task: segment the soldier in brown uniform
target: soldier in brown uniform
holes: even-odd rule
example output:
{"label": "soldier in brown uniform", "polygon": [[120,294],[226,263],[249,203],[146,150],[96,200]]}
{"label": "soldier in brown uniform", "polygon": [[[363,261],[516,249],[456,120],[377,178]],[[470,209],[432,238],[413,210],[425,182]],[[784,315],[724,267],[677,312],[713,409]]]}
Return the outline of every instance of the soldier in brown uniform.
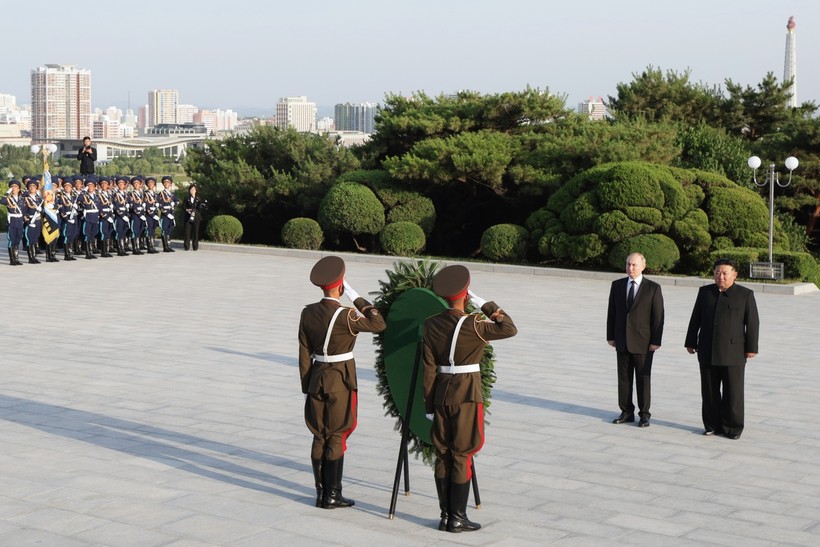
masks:
{"label": "soldier in brown uniform", "polygon": [[[307,305],[301,315],[299,331],[299,363],[302,391],[306,395],[305,410],[306,425],[313,434],[311,457],[317,493],[316,506],[328,509],[353,506],[354,502],[342,496],[341,482],[346,441],[356,426],[357,410],[357,383],[355,363],[352,352],[357,336],[360,332],[378,333],[386,329],[385,321],[376,308],[363,298],[359,297],[344,281],[345,265],[341,257],[329,256],[318,261],[310,273],[310,281],[323,290],[324,296],[319,302]],[[352,308],[343,307],[338,299],[346,292],[361,314]]]}
{"label": "soldier in brown uniform", "polygon": [[424,358],[423,378],[426,413],[433,421],[431,438],[436,450],[435,478],[441,512],[440,530],[455,532],[479,530],[480,524],[468,520],[466,512],[472,474],[471,458],[482,447],[484,439],[484,424],[482,386],[479,364],[488,341],[513,337],[517,332],[514,322],[495,303],[473,298],[489,320],[485,320],[478,314],[466,314],[464,310],[468,296],[470,277],[466,266],[454,265],[442,269],[434,278],[433,289],[436,294],[448,301],[450,308],[424,321],[423,334]]}

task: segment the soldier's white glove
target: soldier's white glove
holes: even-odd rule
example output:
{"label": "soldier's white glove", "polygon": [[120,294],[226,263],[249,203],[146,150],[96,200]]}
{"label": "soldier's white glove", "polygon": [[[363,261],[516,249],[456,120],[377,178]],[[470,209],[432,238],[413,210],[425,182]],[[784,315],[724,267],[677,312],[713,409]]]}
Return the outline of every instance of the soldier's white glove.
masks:
{"label": "soldier's white glove", "polygon": [[167,214],[167,217],[171,220],[175,219],[174,218],[174,215],[172,214]]}
{"label": "soldier's white glove", "polygon": [[109,217],[106,219],[109,223],[114,224],[114,222],[113,218]]}
{"label": "soldier's white glove", "polygon": [[478,296],[470,290],[468,290],[468,294],[472,303],[475,308],[481,309],[482,307],[487,301]]}
{"label": "soldier's white glove", "polygon": [[426,419],[433,421],[434,419],[434,414],[425,414]]}
{"label": "soldier's white glove", "polygon": [[348,284],[345,279],[343,282],[345,293],[352,302],[353,302],[361,296]]}
{"label": "soldier's white glove", "polygon": [[146,217],[143,215],[142,214],[139,218],[143,221],[146,221]]}

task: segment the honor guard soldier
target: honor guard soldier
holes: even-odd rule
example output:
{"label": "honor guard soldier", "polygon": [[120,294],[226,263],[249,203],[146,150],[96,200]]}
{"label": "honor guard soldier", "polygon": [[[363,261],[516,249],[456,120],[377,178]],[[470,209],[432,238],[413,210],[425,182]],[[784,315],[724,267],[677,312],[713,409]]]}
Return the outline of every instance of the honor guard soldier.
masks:
{"label": "honor guard soldier", "polygon": [[112,203],[114,214],[114,225],[117,249],[117,256],[127,256],[126,247],[126,242],[129,234],[130,226],[129,207],[130,209],[129,198],[126,189],[128,182],[128,177],[122,176],[115,177],[116,185],[112,198]]}
{"label": "honor guard soldier", "polygon": [[78,234],[78,206],[74,198],[73,191],[73,178],[67,176],[62,183],[63,189],[55,198],[55,205],[60,221],[60,228],[63,242],[64,252],[64,260],[68,261],[72,261],[76,260],[73,255],[72,249]]}
{"label": "honor guard soldier", "polygon": [[135,176],[131,178],[132,189],[129,200],[131,223],[131,246],[133,255],[140,255],[144,254],[139,250],[142,248],[141,241],[145,231],[145,206],[142,192],[143,176]]}
{"label": "honor guard soldier", "polygon": [[28,194],[24,197],[22,205],[24,228],[24,243],[26,247],[30,264],[40,264],[36,257],[38,240],[41,233],[42,220],[43,200],[38,192],[39,184],[36,179],[30,178],[27,184]]}
{"label": "honor guard soldier", "polygon": [[[343,497],[341,484],[346,441],[356,426],[357,410],[357,383],[355,363],[352,351],[359,332],[379,333],[385,329],[385,321],[373,305],[359,296],[344,281],[345,265],[341,257],[329,256],[317,261],[310,274],[310,281],[322,289],[324,296],[319,302],[307,305],[301,313],[299,332],[299,363],[302,391],[306,396],[304,415],[306,424],[313,435],[311,457],[317,494],[316,506],[328,509],[353,506],[353,501]],[[359,311],[342,306],[339,299],[346,292]]]}
{"label": "honor guard soldier", "polygon": [[145,179],[146,189],[144,193],[144,199],[146,211],[146,241],[147,251],[150,255],[160,252],[155,249],[154,240],[156,229],[159,224],[159,209],[157,201],[157,195],[155,191],[156,177],[150,176]]}
{"label": "honor guard soldier", "polygon": [[96,193],[100,204],[100,245],[101,257],[112,257],[111,251],[112,247],[111,240],[112,242],[114,231],[114,220],[113,205],[111,199],[111,194],[109,188],[109,177],[105,176],[99,176],[98,180],[100,187]]}
{"label": "honor guard soldier", "polygon": [[163,252],[175,252],[169,242],[176,224],[175,219],[174,212],[179,200],[170,188],[173,182],[172,176],[166,175],[162,177],[161,183],[165,189],[159,194],[158,205],[162,213],[161,220],[161,238],[163,246]]}
{"label": "honor guard soldier", "polygon": [[[444,267],[433,279],[433,291],[449,303],[448,309],[426,320],[423,326],[423,384],[426,413],[433,421],[431,437],[436,453],[434,474],[441,512],[440,530],[455,532],[479,530],[480,525],[469,520],[466,514],[472,475],[471,460],[484,443],[484,417],[480,362],[488,341],[513,337],[517,332],[514,322],[493,302],[487,302],[469,293],[470,275],[466,267],[459,265]],[[489,320],[484,320],[480,314],[466,314],[465,309],[467,300],[470,296]]]}
{"label": "honor guard soldier", "polygon": [[[73,175],[73,194],[75,202],[78,204],[78,210],[81,210],[80,203],[80,197],[85,191],[85,177],[82,175]],[[77,237],[74,242],[74,246],[73,251],[75,255],[79,253],[82,242],[83,244],[84,228],[84,220],[81,212],[78,217],[77,230]]]}
{"label": "honor guard soldier", "polygon": [[98,196],[96,194],[96,178],[90,175],[86,181],[86,191],[80,195],[79,204],[83,211],[83,234],[85,243],[86,259],[97,259],[94,253],[96,242],[100,227],[100,204]]}
{"label": "honor guard soldier", "polygon": [[9,262],[11,266],[23,265],[19,260],[19,246],[22,240],[24,228],[23,219],[22,199],[20,194],[21,188],[21,182],[15,179],[9,180],[9,189],[4,196],[0,197],[0,203],[6,207],[8,212],[8,219],[7,234]]}

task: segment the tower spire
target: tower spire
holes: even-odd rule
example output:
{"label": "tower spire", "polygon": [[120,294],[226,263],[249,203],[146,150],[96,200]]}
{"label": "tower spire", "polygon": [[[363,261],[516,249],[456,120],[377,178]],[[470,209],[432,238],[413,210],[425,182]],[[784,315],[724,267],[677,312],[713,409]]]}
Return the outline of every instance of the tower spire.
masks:
{"label": "tower spire", "polygon": [[797,94],[797,83],[796,54],[795,23],[793,15],[788,19],[787,27],[784,70],[784,83],[793,80],[789,90],[792,95],[788,101],[786,106],[793,107],[798,107]]}

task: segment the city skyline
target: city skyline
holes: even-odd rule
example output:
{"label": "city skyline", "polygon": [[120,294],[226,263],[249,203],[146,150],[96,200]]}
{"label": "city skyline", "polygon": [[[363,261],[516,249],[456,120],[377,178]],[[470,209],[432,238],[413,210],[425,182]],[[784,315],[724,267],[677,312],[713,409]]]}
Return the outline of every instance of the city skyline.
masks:
{"label": "city skyline", "polygon": [[[0,93],[15,95],[19,104],[31,103],[29,71],[44,64],[72,64],[92,71],[92,107],[116,106],[138,110],[150,89],[178,89],[182,101],[205,108],[232,109],[244,117],[260,109],[273,114],[279,97],[306,96],[321,109],[345,102],[383,102],[385,94],[423,92],[434,95],[466,89],[487,93],[522,90],[528,85],[565,96],[568,109],[591,96],[615,96],[615,86],[650,65],[680,72],[690,69],[692,81],[721,85],[726,77],[744,85],[757,85],[769,71],[781,78],[788,16],[795,16],[800,68],[799,101],[820,101],[820,75],[812,70],[820,47],[820,5],[794,0],[773,3],[765,0],[719,3],[693,0],[685,6],[637,0],[621,7],[601,1],[548,3],[531,0],[434,2],[419,0],[410,7],[388,5],[372,0],[352,0],[345,4],[309,1],[283,8],[274,3],[261,9],[248,0],[235,0],[228,9],[206,0],[194,9],[186,5],[148,0],[137,10],[114,2],[94,14],[97,26],[112,32],[84,33],[74,49],[59,39],[28,40],[3,60]],[[26,29],[35,25],[39,36],[60,36],[74,25],[88,25],[88,14],[63,9],[65,4],[47,0],[37,5],[40,15],[33,18],[29,7],[15,3],[3,9],[6,28]],[[161,10],[162,28],[174,31],[161,34],[154,21]]]}

